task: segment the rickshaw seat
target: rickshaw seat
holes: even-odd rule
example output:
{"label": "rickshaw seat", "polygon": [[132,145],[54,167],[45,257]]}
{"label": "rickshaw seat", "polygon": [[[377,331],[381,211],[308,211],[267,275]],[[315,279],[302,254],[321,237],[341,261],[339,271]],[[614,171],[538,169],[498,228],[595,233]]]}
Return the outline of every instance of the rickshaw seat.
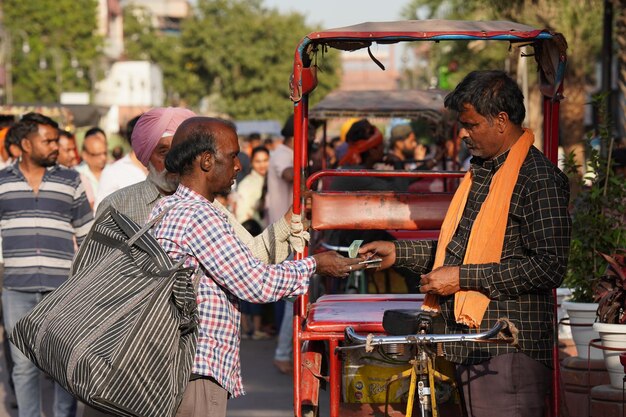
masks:
{"label": "rickshaw seat", "polygon": [[336,295],[325,295],[319,298],[311,307],[305,323],[304,330],[312,332],[335,332],[343,334],[346,326],[352,326],[356,332],[385,333],[382,323],[385,310],[394,309],[420,309],[424,299],[424,294],[338,294]]}
{"label": "rickshaw seat", "polygon": [[374,229],[389,230],[438,230],[442,223],[453,194],[449,193],[436,193],[418,194],[387,192],[364,191],[360,192],[313,192],[311,204],[311,224],[314,230],[348,229],[370,230]]}

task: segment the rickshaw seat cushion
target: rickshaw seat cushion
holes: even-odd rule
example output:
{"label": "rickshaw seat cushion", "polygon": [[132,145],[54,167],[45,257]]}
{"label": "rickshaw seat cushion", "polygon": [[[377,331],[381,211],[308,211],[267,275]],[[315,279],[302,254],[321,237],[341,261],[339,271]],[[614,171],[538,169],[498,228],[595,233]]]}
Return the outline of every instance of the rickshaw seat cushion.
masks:
{"label": "rickshaw seat cushion", "polygon": [[335,333],[342,337],[346,326],[351,326],[357,332],[385,333],[382,324],[384,311],[394,307],[398,309],[419,309],[424,299],[424,294],[334,294],[321,296],[315,303],[311,304],[303,330],[307,332],[318,333]]}
{"label": "rickshaw seat cushion", "polygon": [[311,226],[316,230],[344,229],[375,230],[393,229],[398,230],[438,230],[441,226],[452,197],[452,193],[413,194],[407,193],[385,192],[316,192],[312,193],[311,210]]}
{"label": "rickshaw seat cushion", "polygon": [[390,335],[403,335],[416,334],[421,332],[426,333],[431,333],[433,320],[432,315],[419,309],[393,309],[384,311],[382,324],[386,333]]}

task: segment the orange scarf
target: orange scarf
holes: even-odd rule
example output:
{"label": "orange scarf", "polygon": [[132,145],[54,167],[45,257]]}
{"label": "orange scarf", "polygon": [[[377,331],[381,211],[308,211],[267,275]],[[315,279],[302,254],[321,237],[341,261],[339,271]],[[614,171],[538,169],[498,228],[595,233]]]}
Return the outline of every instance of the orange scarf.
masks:
{"label": "orange scarf", "polygon": [[[473,224],[464,257],[463,264],[499,263],[501,256],[512,193],[518,177],[520,168],[526,157],[528,152],[534,141],[534,135],[530,129],[524,129],[524,133],[511,148],[506,160],[493,177],[488,194]],[[463,213],[471,187],[472,179],[471,171],[468,171],[455,193],[445,217],[440,232],[433,270],[443,265],[445,257],[446,248],[454,235]],[[462,290],[455,293],[454,310],[456,322],[474,328],[478,328],[482,320],[490,301],[488,297],[477,291],[470,291]],[[427,294],[422,309],[428,311],[440,312],[438,296],[433,294]]]}

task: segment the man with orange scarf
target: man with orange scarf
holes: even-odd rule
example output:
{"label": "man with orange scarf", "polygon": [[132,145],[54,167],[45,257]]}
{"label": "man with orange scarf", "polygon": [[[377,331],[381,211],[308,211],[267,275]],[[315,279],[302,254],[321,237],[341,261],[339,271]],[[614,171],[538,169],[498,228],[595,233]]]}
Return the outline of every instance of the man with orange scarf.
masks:
{"label": "man with orange scarf", "polygon": [[446,357],[456,365],[456,376],[468,416],[542,416],[549,387],[553,337],[553,303],[552,290],[561,284],[566,269],[572,224],[568,213],[569,187],[567,177],[533,145],[534,137],[532,131],[521,126],[525,115],[523,96],[517,84],[502,71],[473,71],[445,98],[445,106],[457,112],[461,135],[472,156],[471,167],[454,196],[445,218],[438,241],[373,242],[362,246],[360,253],[375,253],[383,259],[381,269],[393,265],[409,268],[421,275],[420,292],[428,294],[423,309],[440,312],[447,333],[481,332],[492,327],[498,318],[506,317],[519,329],[519,346],[470,343],[446,344]]}

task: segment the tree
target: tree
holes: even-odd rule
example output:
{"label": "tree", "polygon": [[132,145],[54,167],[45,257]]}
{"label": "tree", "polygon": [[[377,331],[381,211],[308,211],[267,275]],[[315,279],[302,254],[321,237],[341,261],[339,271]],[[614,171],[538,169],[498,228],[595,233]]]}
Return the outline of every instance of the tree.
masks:
{"label": "tree", "polygon": [[[601,40],[602,10],[597,1],[591,0],[478,0],[471,2],[460,0],[412,0],[405,9],[405,15],[415,18],[415,10],[428,11],[431,17],[470,19],[500,19],[516,21],[538,27],[546,28],[563,33],[569,45],[567,72],[565,82],[565,99],[561,104],[561,125],[562,129],[561,142],[566,152],[577,151],[581,155],[581,143],[584,137],[584,107],[588,102],[587,92],[594,78],[596,64],[599,57]],[[502,66],[505,56],[501,55],[488,65],[483,62],[479,67],[474,61],[474,54],[466,49],[464,53],[455,48],[438,56],[439,64],[448,62],[452,55],[467,68],[464,74],[461,70],[459,76],[464,76],[468,69],[479,68],[497,68]],[[582,166],[582,161],[578,158],[578,163]]]}
{"label": "tree", "polygon": [[615,23],[615,34],[618,51],[618,81],[619,96],[621,99],[617,101],[619,103],[617,123],[621,123],[621,134],[626,136],[626,0],[614,0],[614,11],[616,12]]}
{"label": "tree", "polygon": [[[303,36],[314,30],[305,24],[304,16],[296,13],[282,14],[275,10],[263,8],[261,0],[199,0],[194,15],[183,24],[181,41],[183,46],[182,58],[184,67],[194,73],[194,80],[183,96],[191,96],[200,93],[210,111],[225,113],[237,119],[284,119],[292,111],[288,85],[295,48]],[[321,56],[318,62],[326,74],[322,77],[315,96],[319,99],[338,83],[339,54],[331,52]]]}
{"label": "tree", "polygon": [[5,30],[11,34],[12,43],[11,51],[13,94],[15,102],[27,102],[50,103],[58,102],[60,93],[64,91],[90,91],[97,78],[97,68],[94,64],[101,55],[103,40],[96,32],[97,0],[82,0],[78,7],[75,0],[41,0],[37,1],[3,0],[2,8]]}
{"label": "tree", "polygon": [[200,97],[199,92],[196,88],[197,80],[194,73],[188,70],[189,68],[183,64],[182,55],[183,49],[180,34],[168,34],[160,31],[152,25],[150,11],[142,7],[131,3],[123,9],[125,48],[125,54],[127,58],[135,60],[147,60],[158,64],[163,72],[164,86],[166,97],[166,104],[178,106],[186,106],[197,103]]}

